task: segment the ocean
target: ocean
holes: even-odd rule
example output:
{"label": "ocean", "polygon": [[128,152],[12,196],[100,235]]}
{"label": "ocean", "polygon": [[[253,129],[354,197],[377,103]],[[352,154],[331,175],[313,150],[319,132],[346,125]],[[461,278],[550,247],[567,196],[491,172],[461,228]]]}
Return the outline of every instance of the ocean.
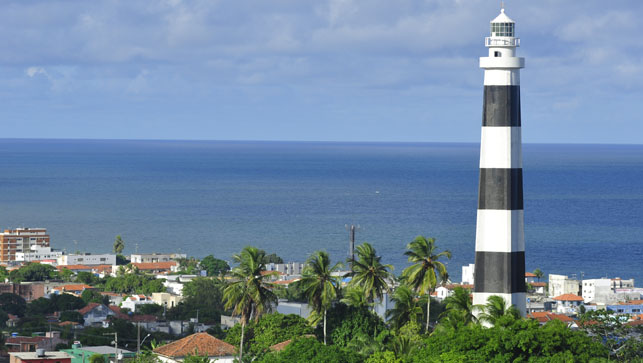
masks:
{"label": "ocean", "polygon": [[[479,144],[190,141],[0,139],[0,159],[4,168],[0,178],[0,228],[47,227],[55,249],[98,253],[111,251],[115,236],[121,234],[126,244],[125,253],[178,252],[201,258],[210,254],[228,261],[245,246],[253,245],[292,261],[304,261],[314,250],[327,250],[334,261],[345,260],[348,252],[348,224],[360,225],[355,240],[373,244],[384,263],[392,264],[399,275],[408,264],[403,254],[406,244],[419,235],[436,238],[437,248],[450,250],[453,255],[447,266],[454,282],[460,280],[462,266],[474,262],[474,251],[478,180]],[[643,280],[643,145],[561,145],[525,144],[524,149],[524,178],[526,265],[528,271],[539,268],[546,274],[564,274],[587,278],[610,277],[635,278],[640,286]]]}

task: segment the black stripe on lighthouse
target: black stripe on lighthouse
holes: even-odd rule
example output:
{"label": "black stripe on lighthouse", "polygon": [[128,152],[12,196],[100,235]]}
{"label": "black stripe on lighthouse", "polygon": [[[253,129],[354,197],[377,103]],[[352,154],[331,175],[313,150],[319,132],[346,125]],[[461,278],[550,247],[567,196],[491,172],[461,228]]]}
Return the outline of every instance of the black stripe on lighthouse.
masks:
{"label": "black stripe on lighthouse", "polygon": [[502,168],[480,168],[479,193],[479,198],[478,209],[523,210],[522,168],[516,168],[506,169]]}
{"label": "black stripe on lighthouse", "polygon": [[483,122],[481,126],[507,126],[512,127],[521,126],[520,91],[520,86],[514,85],[509,86],[484,86]]}
{"label": "black stripe on lighthouse", "polygon": [[475,259],[475,271],[474,292],[499,293],[507,293],[526,292],[525,273],[525,255],[524,251],[507,253],[505,252],[476,252]]}

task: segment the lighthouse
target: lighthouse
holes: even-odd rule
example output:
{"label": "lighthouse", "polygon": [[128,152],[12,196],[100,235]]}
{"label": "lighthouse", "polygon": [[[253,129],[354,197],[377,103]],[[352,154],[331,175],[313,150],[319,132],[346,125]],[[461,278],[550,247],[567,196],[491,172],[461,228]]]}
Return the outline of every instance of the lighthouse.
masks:
{"label": "lighthouse", "polygon": [[479,193],[476,229],[474,287],[473,304],[486,304],[488,296],[497,295],[503,297],[509,305],[515,305],[525,316],[526,300],[523,188],[521,126],[520,93],[520,69],[524,67],[524,58],[516,57],[516,50],[520,43],[520,39],[515,37],[515,23],[502,9],[500,14],[490,22],[490,36],[485,38],[485,45],[488,49],[488,57],[480,57],[480,67],[484,69],[484,96],[480,156]]}

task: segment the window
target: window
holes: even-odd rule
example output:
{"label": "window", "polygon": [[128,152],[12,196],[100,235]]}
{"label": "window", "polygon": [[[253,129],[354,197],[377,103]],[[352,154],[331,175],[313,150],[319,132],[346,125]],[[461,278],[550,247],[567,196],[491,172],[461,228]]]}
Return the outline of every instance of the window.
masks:
{"label": "window", "polygon": [[494,57],[501,57],[501,52],[497,51],[494,52]]}
{"label": "window", "polygon": [[514,35],[514,23],[492,23],[491,26],[491,35],[494,36],[502,36],[513,37]]}

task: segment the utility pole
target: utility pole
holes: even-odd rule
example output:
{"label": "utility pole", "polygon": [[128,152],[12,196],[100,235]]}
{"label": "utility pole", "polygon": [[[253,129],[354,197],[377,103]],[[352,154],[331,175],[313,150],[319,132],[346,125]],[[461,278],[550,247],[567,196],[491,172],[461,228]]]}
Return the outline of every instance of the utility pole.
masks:
{"label": "utility pole", "polygon": [[117,332],[113,332],[115,333],[105,333],[102,335],[114,335],[114,344],[115,350],[114,363],[118,363],[118,343]]}
{"label": "utility pole", "polygon": [[350,265],[350,269],[352,273],[353,270],[354,253],[355,241],[355,231],[360,228],[360,225],[356,226],[353,224],[350,225],[346,224],[345,227],[349,232],[349,249],[348,254]]}
{"label": "utility pole", "polygon": [[140,340],[140,322],[137,322],[137,358],[140,354],[141,343]]}

